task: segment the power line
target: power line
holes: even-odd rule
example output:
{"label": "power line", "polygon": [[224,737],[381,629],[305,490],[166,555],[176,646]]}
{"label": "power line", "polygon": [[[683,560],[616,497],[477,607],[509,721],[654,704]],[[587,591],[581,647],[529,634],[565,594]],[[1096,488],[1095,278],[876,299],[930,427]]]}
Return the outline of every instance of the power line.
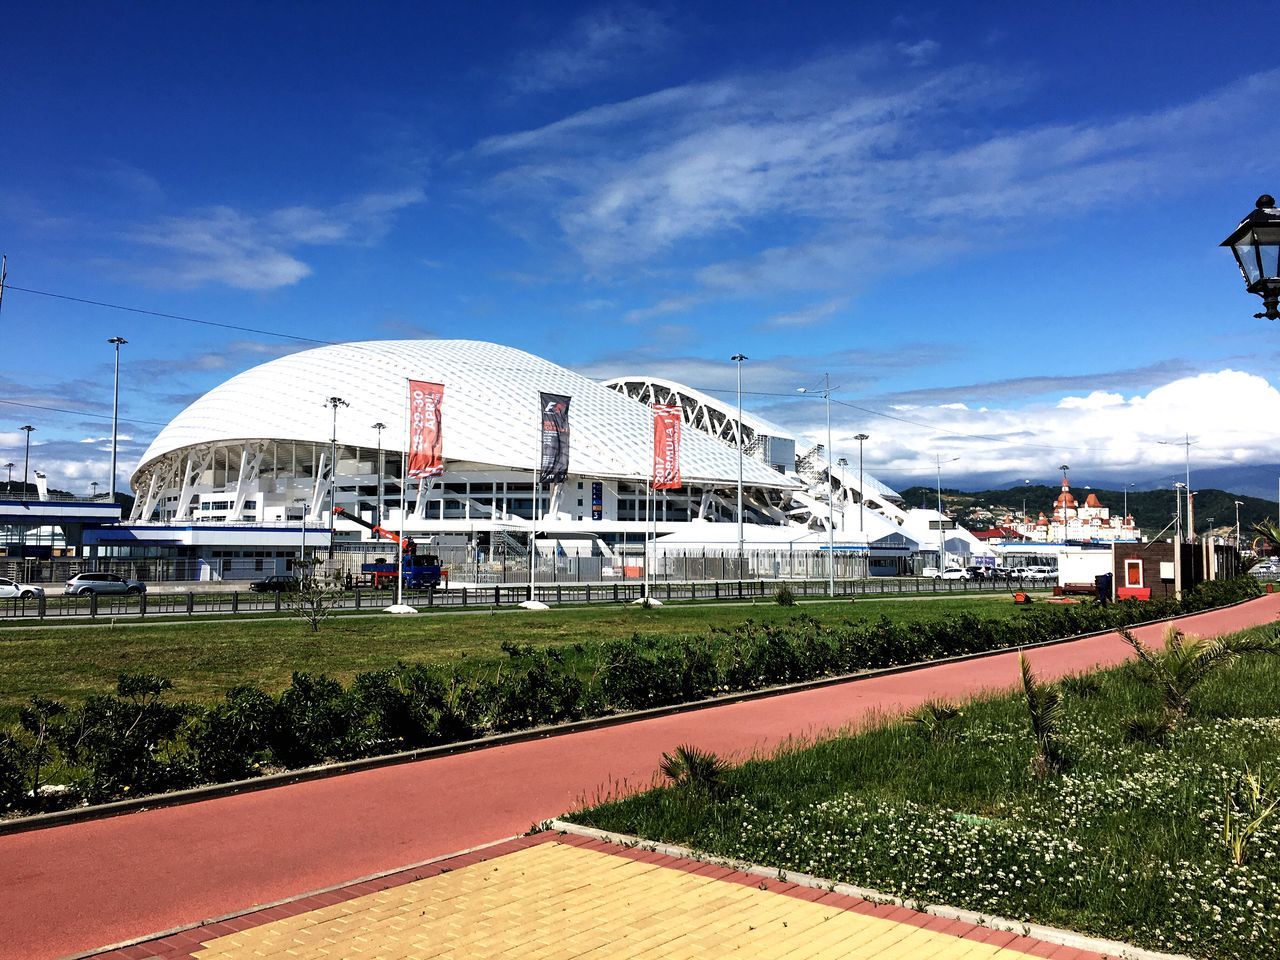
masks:
{"label": "power line", "polygon": [[4,289],[72,302],[119,310],[152,317],[171,319],[207,326],[254,334],[323,345],[337,345],[337,342],[276,331],[218,322],[122,305],[6,284]]}
{"label": "power line", "polygon": [[[0,399],[0,403],[20,407],[108,421],[112,419],[111,415],[99,414],[86,411],[72,410],[50,406]],[[118,417],[121,422],[152,426],[165,427],[167,423],[124,417]]]}

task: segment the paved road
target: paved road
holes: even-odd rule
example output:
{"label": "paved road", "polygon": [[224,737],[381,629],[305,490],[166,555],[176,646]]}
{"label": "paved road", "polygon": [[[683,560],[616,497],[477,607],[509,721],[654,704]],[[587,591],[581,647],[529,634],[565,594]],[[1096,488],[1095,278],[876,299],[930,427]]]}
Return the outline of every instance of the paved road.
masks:
{"label": "paved road", "polygon": [[[854,725],[937,698],[960,698],[1017,684],[1017,655],[1010,653],[781,696],[320,780],[248,794],[0,838],[0,958],[16,960],[57,957],[305,892],[509,836],[598,794],[644,787],[653,780],[661,753],[684,741],[737,758],[768,749],[788,738]],[[1048,677],[1123,661],[1129,649],[1114,633],[1032,652],[1033,665]],[[1224,633],[1275,620],[1280,611],[1279,593],[1232,608],[1187,618],[1182,627],[1192,633]],[[1139,631],[1150,642],[1160,637],[1160,626]]]}

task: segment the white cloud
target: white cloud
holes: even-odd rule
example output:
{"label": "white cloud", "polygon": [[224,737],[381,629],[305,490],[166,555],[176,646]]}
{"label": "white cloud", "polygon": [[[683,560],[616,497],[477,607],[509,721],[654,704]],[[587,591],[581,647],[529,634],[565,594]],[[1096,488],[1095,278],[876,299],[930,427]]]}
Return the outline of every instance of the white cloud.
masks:
{"label": "white cloud", "polygon": [[566,36],[544,49],[519,57],[512,81],[515,90],[524,93],[540,93],[552,90],[577,87],[619,72],[630,64],[650,59],[672,45],[676,39],[664,17],[656,12],[626,2],[605,6],[576,20]]}
{"label": "white cloud", "polygon": [[[1280,144],[1280,133],[1251,124],[1246,106],[1280,94],[1280,71],[1262,72],[1170,109],[1074,123],[1003,125],[993,115],[1018,94],[1022,77],[979,65],[905,67],[898,48],[883,45],[809,63],[792,70],[746,74],[668,88],[629,100],[597,106],[533,129],[487,138],[472,155],[496,164],[488,183],[490,199],[508,218],[537,220],[544,236],[547,220],[595,274],[623,273],[662,260],[685,288],[664,291],[664,304],[737,297],[759,290],[825,289],[846,292],[887,271],[951,259],[976,247],[1003,243],[1051,211],[1059,220],[1108,204],[1132,204],[1136,191],[1169,196],[1225,153],[1259,159]],[[912,236],[910,262],[884,255],[906,232]],[[724,245],[726,239],[740,252],[730,261],[715,260]],[[910,48],[923,57],[933,50],[925,43]]]}
{"label": "white cloud", "polygon": [[824,322],[842,310],[848,303],[848,297],[841,297],[810,305],[787,313],[771,316],[761,325],[767,328],[792,328],[813,326]]}
{"label": "white cloud", "polygon": [[1056,405],[1061,409],[1098,409],[1120,405],[1124,403],[1124,397],[1118,393],[1110,393],[1103,391],[1094,391],[1084,397],[1070,396],[1065,397]]}
{"label": "white cloud", "polygon": [[[1070,463],[1074,474],[1102,473],[1147,482],[1181,470],[1185,454],[1179,442],[1186,433],[1197,443],[1192,449],[1192,469],[1274,462],[1280,442],[1280,389],[1262,377],[1229,368],[1175,379],[1128,398],[1106,392],[1019,405],[1014,399],[976,411],[958,403],[898,405],[893,410],[902,420],[888,420],[838,406],[835,446],[849,449],[852,435],[863,429],[872,436],[865,446],[868,470],[881,469],[890,483],[895,475],[925,476],[931,473],[933,455],[962,458],[952,466],[953,475],[1014,479],[1020,476],[1045,477],[1060,463]],[[812,410],[794,404],[769,415],[815,437],[826,430]]]}
{"label": "white cloud", "polygon": [[365,194],[327,209],[296,205],[253,215],[224,205],[206,208],[185,215],[162,218],[129,231],[125,239],[165,251],[167,261],[144,272],[148,280],[158,284],[187,288],[214,282],[249,290],[266,290],[294,284],[309,275],[312,269],[296,254],[300,247],[343,244],[366,246],[379,242],[390,228],[395,213],[424,199],[422,189],[410,188],[401,191]]}

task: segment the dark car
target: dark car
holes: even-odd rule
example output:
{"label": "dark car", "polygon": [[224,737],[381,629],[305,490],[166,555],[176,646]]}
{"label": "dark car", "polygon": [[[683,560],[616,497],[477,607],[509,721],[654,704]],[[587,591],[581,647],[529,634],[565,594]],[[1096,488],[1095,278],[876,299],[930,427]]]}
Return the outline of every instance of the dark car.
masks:
{"label": "dark car", "polygon": [[301,585],[298,577],[290,575],[277,575],[261,580],[250,583],[250,590],[254,592],[290,592],[297,591]]}

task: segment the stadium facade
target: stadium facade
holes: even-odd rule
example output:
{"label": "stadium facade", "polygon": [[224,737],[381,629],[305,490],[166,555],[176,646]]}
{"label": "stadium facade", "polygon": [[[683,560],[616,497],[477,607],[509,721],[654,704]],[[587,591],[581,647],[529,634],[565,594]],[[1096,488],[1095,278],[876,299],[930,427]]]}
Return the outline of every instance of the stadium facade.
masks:
{"label": "stadium facade", "polygon": [[[97,536],[98,555],[257,560],[256,569],[285,569],[306,537],[312,549],[331,545],[338,551],[388,553],[389,546],[332,508],[445,547],[465,548],[475,561],[527,550],[536,507],[539,554],[610,557],[632,553],[648,534],[693,549],[735,549],[740,434],[746,548],[826,548],[830,515],[838,548],[860,554],[890,573],[925,546],[894,491],[865,472],[860,490],[857,466],[830,465],[825,450],[760,417],[744,414],[739,424],[735,407],[682,384],[655,377],[623,377],[601,383],[516,348],[470,340],[360,341],[309,349],[250,368],[208,392],[176,416],[153,440],[131,477],[137,503],[126,522]],[[402,483],[410,379],[443,384],[440,436],[443,474]],[[541,391],[571,397],[569,472],[564,482],[535,490],[534,475],[539,456]],[[654,403],[676,406],[683,422],[681,489],[655,491],[649,513],[648,482],[653,461]],[[828,470],[836,497],[827,504]]]}

